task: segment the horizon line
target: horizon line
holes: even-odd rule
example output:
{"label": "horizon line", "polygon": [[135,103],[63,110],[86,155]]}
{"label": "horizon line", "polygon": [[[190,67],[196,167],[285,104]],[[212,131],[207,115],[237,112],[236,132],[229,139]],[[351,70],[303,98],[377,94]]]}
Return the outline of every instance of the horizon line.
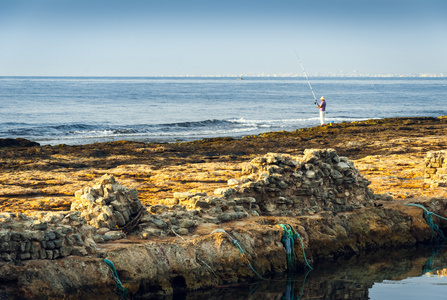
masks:
{"label": "horizon line", "polygon": [[[0,78],[30,78],[34,77],[45,78],[120,78],[193,78],[269,78],[305,78],[305,75],[302,75],[294,73],[268,74],[264,73],[246,73],[244,74],[238,74],[198,75],[190,74],[176,75],[170,74],[172,75],[0,75]],[[325,73],[327,74],[319,73],[309,74],[308,77],[337,77],[341,78],[346,77],[379,77],[402,78],[406,77],[415,78],[440,78],[447,77],[447,74],[441,73],[367,73],[355,73]]]}

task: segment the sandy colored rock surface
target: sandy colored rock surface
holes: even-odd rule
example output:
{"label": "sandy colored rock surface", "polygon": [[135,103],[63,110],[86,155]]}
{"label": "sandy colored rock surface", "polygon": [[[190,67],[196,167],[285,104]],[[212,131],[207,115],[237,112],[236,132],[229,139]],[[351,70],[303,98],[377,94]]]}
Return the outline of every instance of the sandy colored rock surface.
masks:
{"label": "sandy colored rock surface", "polygon": [[198,191],[210,193],[217,188],[226,187],[229,179],[239,177],[243,164],[255,157],[271,152],[299,155],[307,148],[335,148],[340,156],[345,156],[352,160],[365,177],[371,180],[374,193],[388,193],[397,199],[403,199],[421,196],[445,196],[445,189],[430,189],[423,181],[424,157],[428,151],[445,149],[447,144],[447,119],[431,118],[399,118],[383,120],[336,124],[322,128],[318,127],[299,130],[292,132],[278,132],[246,137],[239,140],[224,138],[210,139],[187,143],[171,144],[150,144],[131,142],[118,142],[77,146],[54,146],[7,148],[0,148],[0,207],[2,211],[40,211],[69,210],[74,192],[107,173],[115,176],[123,186],[138,189],[140,201],[148,206],[170,197],[176,192]]}

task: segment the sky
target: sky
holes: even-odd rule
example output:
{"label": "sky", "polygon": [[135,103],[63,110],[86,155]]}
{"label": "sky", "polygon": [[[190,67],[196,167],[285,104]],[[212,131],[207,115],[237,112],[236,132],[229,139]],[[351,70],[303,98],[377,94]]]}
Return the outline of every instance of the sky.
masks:
{"label": "sky", "polygon": [[240,76],[253,74],[280,75],[288,74],[302,76],[303,72],[297,58],[298,55],[308,75],[353,74],[447,74],[447,0],[259,0],[92,0],[0,0],[0,76],[180,76],[233,75]]}

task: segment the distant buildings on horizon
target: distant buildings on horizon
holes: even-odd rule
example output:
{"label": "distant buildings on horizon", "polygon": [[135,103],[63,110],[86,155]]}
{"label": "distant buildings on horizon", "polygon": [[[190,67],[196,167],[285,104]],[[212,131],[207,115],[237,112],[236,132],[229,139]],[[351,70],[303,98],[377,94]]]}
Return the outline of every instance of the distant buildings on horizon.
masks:
{"label": "distant buildings on horizon", "polygon": [[[380,73],[378,74],[360,73],[355,72],[351,73],[320,73],[308,74],[308,77],[367,77],[390,78],[442,78],[447,77],[447,74],[441,73],[409,73],[403,74],[399,73],[393,74],[384,74]],[[280,78],[301,77],[305,77],[303,74],[289,73],[272,74],[262,73],[245,73],[247,74],[232,75],[228,74],[224,75],[170,75],[148,76],[151,77],[226,77],[235,77],[240,79],[254,77]]]}

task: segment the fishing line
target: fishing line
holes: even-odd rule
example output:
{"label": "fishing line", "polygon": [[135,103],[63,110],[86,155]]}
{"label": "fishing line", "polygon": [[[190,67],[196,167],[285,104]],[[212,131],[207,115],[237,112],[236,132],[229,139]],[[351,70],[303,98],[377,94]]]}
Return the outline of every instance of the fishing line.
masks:
{"label": "fishing line", "polygon": [[317,100],[314,92],[312,87],[305,70],[298,55],[296,51],[295,52],[296,56],[300,65],[307,80],[307,81],[312,93],[315,100],[315,105],[319,105],[317,103]]}

